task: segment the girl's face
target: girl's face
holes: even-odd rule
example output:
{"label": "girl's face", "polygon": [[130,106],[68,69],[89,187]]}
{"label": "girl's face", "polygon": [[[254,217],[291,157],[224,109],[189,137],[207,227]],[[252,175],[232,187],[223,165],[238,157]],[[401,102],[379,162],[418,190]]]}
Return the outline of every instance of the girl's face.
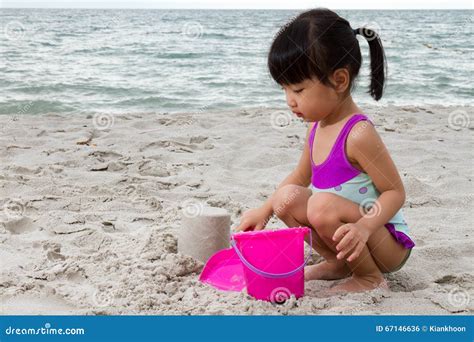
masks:
{"label": "girl's face", "polygon": [[316,79],[308,79],[296,84],[286,85],[282,87],[285,92],[287,103],[294,114],[308,122],[320,121],[330,114],[338,105],[340,101],[340,97],[334,88],[325,85]]}

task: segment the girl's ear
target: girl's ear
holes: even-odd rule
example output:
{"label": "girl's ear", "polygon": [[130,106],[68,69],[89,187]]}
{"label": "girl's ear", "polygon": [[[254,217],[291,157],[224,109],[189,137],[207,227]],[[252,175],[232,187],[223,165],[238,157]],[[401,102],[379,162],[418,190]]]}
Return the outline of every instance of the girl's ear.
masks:
{"label": "girl's ear", "polygon": [[339,93],[345,93],[350,83],[350,78],[349,71],[345,68],[339,68],[334,71],[332,76],[332,80],[331,80],[334,86],[335,91]]}

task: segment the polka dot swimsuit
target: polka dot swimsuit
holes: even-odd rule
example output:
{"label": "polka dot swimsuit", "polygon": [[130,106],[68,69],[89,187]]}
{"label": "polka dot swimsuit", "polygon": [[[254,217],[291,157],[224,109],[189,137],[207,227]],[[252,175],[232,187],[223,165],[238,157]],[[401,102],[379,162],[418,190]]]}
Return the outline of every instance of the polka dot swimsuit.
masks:
{"label": "polka dot swimsuit", "polygon": [[[345,151],[345,145],[348,135],[356,123],[363,121],[367,124],[373,124],[365,115],[359,114],[355,114],[347,121],[339,134],[329,155],[323,163],[315,165],[312,158],[315,132],[317,128],[317,122],[314,124],[309,136],[310,152],[310,157],[312,169],[311,188],[313,192],[326,192],[333,193],[356,203],[367,210],[373,206],[380,193],[376,188],[368,174],[364,173],[353,167],[347,159]],[[395,215],[385,226],[396,240],[406,248],[411,249],[415,244],[408,235],[408,228],[401,209]],[[375,206],[374,213],[379,209]]]}

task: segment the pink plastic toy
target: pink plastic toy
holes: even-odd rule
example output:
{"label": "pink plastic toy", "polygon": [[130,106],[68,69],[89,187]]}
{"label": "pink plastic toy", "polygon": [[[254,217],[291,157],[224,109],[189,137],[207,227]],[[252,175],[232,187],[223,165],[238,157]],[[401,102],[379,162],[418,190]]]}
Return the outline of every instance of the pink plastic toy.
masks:
{"label": "pink plastic toy", "polygon": [[268,230],[245,232],[233,234],[231,238],[232,248],[221,251],[212,256],[209,260],[200,276],[200,280],[222,290],[240,291],[246,286],[248,294],[258,299],[279,303],[283,302],[293,294],[297,298],[304,296],[304,267],[311,257],[312,249],[305,261],[304,254],[304,237],[309,231],[311,240],[311,230],[306,227],[297,227],[274,230]]}

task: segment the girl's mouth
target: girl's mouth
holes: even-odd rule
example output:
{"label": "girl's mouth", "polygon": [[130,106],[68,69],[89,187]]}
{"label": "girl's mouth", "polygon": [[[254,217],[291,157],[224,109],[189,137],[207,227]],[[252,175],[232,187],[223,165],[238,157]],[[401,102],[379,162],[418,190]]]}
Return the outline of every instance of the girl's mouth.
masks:
{"label": "girl's mouth", "polygon": [[298,112],[293,112],[296,116],[301,117],[303,117],[303,114]]}

